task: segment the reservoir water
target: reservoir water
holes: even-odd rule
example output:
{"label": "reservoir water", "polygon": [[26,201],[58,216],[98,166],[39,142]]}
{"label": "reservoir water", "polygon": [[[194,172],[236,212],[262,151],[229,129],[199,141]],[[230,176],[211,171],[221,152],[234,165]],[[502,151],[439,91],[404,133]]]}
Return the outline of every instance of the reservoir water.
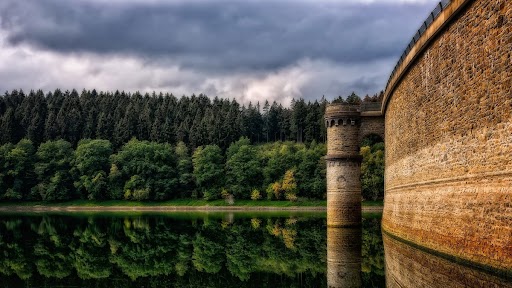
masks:
{"label": "reservoir water", "polygon": [[365,215],[361,229],[327,228],[325,213],[189,213],[155,214],[112,213],[108,214],[0,214],[0,287],[274,287],[422,287],[505,287],[509,284],[503,276],[471,269],[416,249],[385,235],[386,257],[380,225],[380,215]]}

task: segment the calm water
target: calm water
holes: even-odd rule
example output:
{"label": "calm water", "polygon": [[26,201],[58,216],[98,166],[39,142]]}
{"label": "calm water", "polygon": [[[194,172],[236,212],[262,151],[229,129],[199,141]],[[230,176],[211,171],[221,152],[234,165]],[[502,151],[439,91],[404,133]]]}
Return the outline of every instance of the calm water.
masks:
{"label": "calm water", "polygon": [[201,214],[180,213],[149,215],[117,214],[67,215],[0,215],[0,287],[274,287],[386,287],[393,287],[510,287],[512,282],[500,276],[459,265],[420,250],[384,235],[384,243],[380,228],[380,217],[364,217],[362,229],[335,229],[326,227],[325,213],[301,214],[282,213],[236,214],[231,213]]}
{"label": "calm water", "polygon": [[[0,215],[0,282],[3,287],[327,287],[328,270],[327,233],[325,214],[244,214],[220,213],[216,214],[115,215],[35,215],[31,216],[9,215]],[[329,248],[335,247],[332,236],[345,238],[354,243],[352,247],[345,247],[337,252],[352,254],[356,269],[348,274],[361,274],[360,280],[364,286],[384,287],[384,257],[379,218],[365,218],[362,230],[334,231],[329,230]],[[329,262],[329,272],[340,273],[336,263]],[[354,247],[362,252],[362,258],[351,252]]]}

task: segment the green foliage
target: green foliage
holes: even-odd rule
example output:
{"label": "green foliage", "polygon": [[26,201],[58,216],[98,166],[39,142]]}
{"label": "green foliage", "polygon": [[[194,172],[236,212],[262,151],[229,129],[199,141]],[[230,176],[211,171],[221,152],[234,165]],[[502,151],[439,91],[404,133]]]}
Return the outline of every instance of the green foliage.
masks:
{"label": "green foliage", "polygon": [[130,177],[130,179],[125,183],[124,190],[125,191],[124,198],[127,200],[134,200],[139,201],[144,200],[148,200],[150,195],[149,194],[149,188],[145,186],[146,182],[141,176],[137,175],[134,175]]}
{"label": "green foliage", "polygon": [[4,167],[8,167],[7,154],[12,150],[13,146],[12,144],[8,143],[1,146],[0,147],[0,191],[5,191],[11,187],[11,185],[7,177],[7,172],[8,170]]}
{"label": "green foliage", "polygon": [[375,149],[385,150],[384,149],[384,145],[382,137],[378,135],[374,134],[370,134],[362,139],[360,147],[368,146],[372,147],[373,145],[378,144]]}
{"label": "green foliage", "polygon": [[235,203],[235,199],[233,194],[229,193],[224,187],[221,191],[221,197],[225,200],[226,204],[231,205],[233,205]]}
{"label": "green foliage", "polygon": [[380,282],[384,282],[385,271],[384,248],[380,226],[380,218],[376,218],[372,219],[368,218],[363,218],[362,225],[363,226],[362,233],[362,277],[364,282],[372,283],[373,285],[367,287],[379,287],[377,283]]}
{"label": "green foliage", "polygon": [[[326,287],[327,259],[325,218],[318,215],[313,217],[302,216],[292,213],[276,217],[260,214],[249,214],[229,220],[227,215],[198,214],[157,216],[115,215],[76,215],[72,217],[59,215],[5,216],[0,227],[0,275],[3,285],[10,287],[25,286],[36,281],[51,287],[64,286],[99,287],[130,287],[245,287],[249,286],[260,287]],[[364,287],[382,287],[384,283],[384,258],[379,219],[362,219],[362,278]],[[360,244],[352,243],[355,248]]]}
{"label": "green foliage", "polygon": [[174,145],[181,141],[191,149],[209,144],[217,145],[224,150],[237,139],[244,137],[251,143],[263,143],[293,140],[298,142],[325,141],[325,128],[323,124],[323,115],[327,101],[323,98],[319,101],[307,102],[303,99],[294,99],[290,108],[283,107],[280,103],[266,103],[262,108],[259,103],[241,104],[234,100],[216,98],[212,99],[203,94],[177,98],[171,94],[145,93],[108,92],[83,90],[80,94],[76,90],[64,91],[57,89],[45,95],[41,90],[26,95],[21,91],[13,90],[0,96],[0,143],[16,143],[23,138],[30,139],[37,147],[42,141],[63,139],[75,145],[82,139],[91,139],[98,138],[108,140],[113,144],[114,149],[118,149],[132,138]]}
{"label": "green foliage", "polygon": [[121,172],[116,164],[111,164],[111,165],[108,176],[108,181],[109,189],[108,196],[109,194],[109,199],[113,199],[117,200],[122,199],[124,194],[123,187],[123,176]]}
{"label": "green foliage", "polygon": [[[141,200],[163,200],[175,198],[179,195],[176,190],[179,181],[176,168],[176,156],[173,149],[170,145],[132,139],[126,144],[122,148],[119,152],[111,157],[112,163],[109,176],[111,185],[122,185],[122,189],[126,199]],[[112,186],[115,191],[119,191],[120,187]]]}
{"label": "green foliage", "polygon": [[277,181],[271,184],[270,185],[267,192],[267,194],[269,190],[271,192],[270,197],[268,197],[269,200],[273,199],[277,200],[281,200],[282,199],[283,191],[280,181]]}
{"label": "green foliage", "polygon": [[272,183],[267,186],[265,191],[267,195],[267,200],[271,200],[275,197],[273,197],[274,193],[274,189],[273,184],[275,183]]}
{"label": "green foliage", "polygon": [[193,241],[193,245],[194,247],[192,257],[192,262],[197,270],[201,272],[205,272],[210,274],[214,274],[218,273],[221,269],[224,261],[225,261],[223,256],[225,248],[220,242],[208,238],[207,234],[203,236],[198,234]]}
{"label": "green foliage", "polygon": [[203,193],[203,199],[208,201],[213,200],[215,200],[219,198],[219,196],[217,192],[210,188],[210,189],[205,190]]}
{"label": "green foliage", "polygon": [[384,146],[382,142],[374,144],[373,146],[365,146],[361,147],[360,154],[364,157],[361,166],[361,173],[362,195],[364,199],[376,201],[375,200],[384,198]]}
{"label": "green foliage", "polygon": [[191,192],[194,188],[194,179],[192,159],[190,155],[187,147],[184,142],[180,141],[176,146],[175,151],[177,158],[177,171],[179,176],[177,188],[180,194],[180,197],[191,197]]}
{"label": "green foliage", "polygon": [[261,173],[261,165],[258,158],[258,152],[255,146],[248,145],[248,139],[242,138],[230,146],[227,152],[228,158],[226,162],[226,182],[233,195],[238,198],[247,198],[252,190],[260,185],[262,180]]}
{"label": "green foliage", "polygon": [[78,181],[75,182],[75,187],[81,191],[85,191],[85,198],[90,199],[108,199],[106,192],[108,188],[107,173],[110,166],[110,161],[109,159],[112,153],[112,148],[111,143],[107,140],[81,140],[75,152],[75,157],[74,166],[80,175]]}
{"label": "green foliage", "polygon": [[[293,169],[296,189],[294,196],[298,198],[325,199],[326,183],[325,179],[326,169],[322,157],[326,152],[323,116],[327,101],[306,102],[303,98],[293,100],[290,109],[275,103],[241,105],[234,100],[210,98],[203,94],[177,98],[171,94],[144,94],[139,93],[83,91],[62,91],[58,89],[45,95],[41,90],[25,95],[23,91],[13,90],[0,97],[0,143],[6,143],[0,147],[0,200],[4,201],[41,199],[48,200],[85,199],[100,200],[128,198],[132,199],[161,200],[199,196],[208,199],[219,199],[221,188],[225,186],[236,199],[250,199],[254,188],[266,193],[267,198],[284,199],[286,194],[281,187],[271,187],[276,182],[282,183],[286,171]],[[382,179],[383,154],[378,154],[379,146],[374,146],[375,138],[363,143],[371,147],[363,166],[363,193],[367,199],[374,199]],[[346,103],[357,104],[361,100],[354,94],[342,99]],[[138,181],[131,181],[134,175]],[[99,138],[106,140],[87,140]]]}
{"label": "green foliage", "polygon": [[281,188],[285,195],[285,198],[290,201],[296,201],[297,199],[297,195],[296,197],[297,191],[297,186],[296,181],[294,176],[294,172],[293,170],[289,170],[285,173],[281,186]]}
{"label": "green foliage", "polygon": [[4,160],[0,162],[0,174],[0,188],[4,188],[0,191],[6,191],[0,197],[7,200],[17,200],[28,199],[30,190],[34,184],[33,166],[34,162],[33,162],[35,150],[31,140],[22,139],[14,146],[7,144],[0,149],[0,157]]}
{"label": "green foliage", "polygon": [[358,105],[362,102],[360,97],[353,92],[352,91],[351,95],[347,96],[346,101],[349,105]]}
{"label": "green foliage", "polygon": [[264,182],[264,186],[267,186],[272,183],[281,179],[286,171],[298,165],[296,154],[297,150],[305,146],[302,144],[297,144],[290,142],[277,142],[270,144],[266,144],[259,147],[262,155]]}
{"label": "green foliage", "polygon": [[[146,200],[153,201],[193,197],[196,192],[203,198],[211,201],[222,198],[221,191],[225,188],[234,200],[254,199],[253,190],[263,191],[267,199],[296,201],[300,198],[317,199],[325,199],[326,183],[325,179],[326,169],[323,157],[326,150],[326,145],[313,142],[308,145],[289,142],[279,142],[261,145],[250,145],[248,139],[242,138],[230,146],[225,154],[230,156],[226,160],[222,155],[222,150],[217,145],[209,145],[196,149],[191,157],[185,144],[181,142],[175,147],[164,144],[133,139],[114,154],[112,146],[108,140],[81,140],[74,152],[70,143],[62,140],[43,143],[35,154],[33,146],[29,140],[22,140],[17,145],[7,144],[0,146],[0,187],[4,193],[0,199],[7,200],[64,200],[81,198],[91,200],[128,199],[136,201]],[[362,170],[363,195],[365,199],[382,199],[384,158],[383,143],[377,143],[369,147],[361,147],[363,157]]]}
{"label": "green foliage", "polygon": [[259,200],[263,197],[262,196],[259,190],[258,189],[254,189],[251,193],[251,200]]}
{"label": "green foliage", "polygon": [[74,153],[70,143],[63,140],[59,140],[55,141],[48,141],[40,145],[36,154],[36,161],[34,168],[39,184],[32,189],[39,194],[42,200],[46,201],[67,200],[73,198],[74,194],[72,175],[70,173],[74,159]]}
{"label": "green foliage", "polygon": [[203,194],[206,200],[219,199],[221,188],[223,186],[224,172],[224,162],[221,149],[216,145],[207,145],[203,147],[201,146],[194,151],[192,159],[193,161],[193,173],[195,177],[197,186]]}
{"label": "green foliage", "polygon": [[357,105],[361,104],[362,101],[360,97],[353,92],[352,91],[351,95],[347,96],[345,100],[342,96],[339,96],[331,102],[333,103],[338,103],[350,105]]}
{"label": "green foliage", "polygon": [[226,152],[226,158],[229,159],[239,152],[240,148],[243,146],[250,146],[251,144],[249,138],[245,137],[241,137],[239,140],[232,143],[231,144],[228,148]]}
{"label": "green foliage", "polygon": [[323,144],[317,144],[313,141],[308,150],[304,147],[297,152],[297,158],[299,159],[299,163],[296,168],[295,178],[297,182],[298,190],[301,196],[310,198],[321,199],[326,199],[326,165],[323,157],[326,153],[326,146]]}

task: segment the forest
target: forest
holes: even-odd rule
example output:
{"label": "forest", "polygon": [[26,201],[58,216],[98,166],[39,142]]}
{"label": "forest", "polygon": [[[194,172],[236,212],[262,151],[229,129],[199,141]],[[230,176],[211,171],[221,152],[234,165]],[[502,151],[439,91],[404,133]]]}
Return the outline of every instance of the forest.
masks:
{"label": "forest", "polygon": [[[325,199],[325,164],[322,158],[326,152],[323,113],[327,100],[306,103],[303,99],[294,100],[290,108],[274,103],[241,105],[234,100],[211,99],[204,95],[177,98],[171,94],[144,94],[137,93],[84,91],[79,95],[75,90],[63,92],[59,90],[45,94],[41,90],[27,94],[15,90],[0,97],[1,140],[0,153],[0,201],[60,201],[76,199],[154,201],[182,198],[225,199],[230,202],[240,199],[264,199],[296,201],[300,199]],[[363,198],[375,200],[383,196],[383,145],[371,139],[364,143],[361,152],[363,156],[362,172]],[[362,102],[356,94],[344,98],[340,97],[334,101]],[[365,97],[364,101],[378,101],[379,96]]]}
{"label": "forest", "polygon": [[16,143],[24,137],[30,140],[37,146],[44,141],[60,139],[65,140],[76,146],[81,139],[108,139],[116,150],[133,138],[174,145],[183,141],[190,149],[203,145],[217,145],[224,150],[233,142],[244,136],[250,139],[251,143],[258,143],[293,140],[299,142],[325,142],[325,129],[323,121],[323,112],[328,101],[324,100],[306,103],[302,98],[293,102],[290,109],[276,103],[251,103],[247,106],[241,105],[235,100],[215,98],[212,100],[204,94],[178,97],[171,94],[143,94],[139,93],[82,91],[80,95],[76,90],[62,92],[58,89],[53,92],[32,91],[26,96],[23,91],[14,90],[0,97],[1,143]]}
{"label": "forest", "polygon": [[[45,141],[61,139],[69,142],[75,147],[80,139],[108,139],[116,150],[133,138],[174,145],[183,141],[191,150],[202,145],[217,145],[223,150],[241,137],[247,137],[253,143],[265,143],[279,141],[294,141],[302,143],[308,143],[314,140],[318,143],[324,143],[326,133],[323,116],[327,102],[324,97],[319,101],[307,102],[303,99],[293,100],[289,109],[275,102],[251,103],[247,106],[239,104],[236,100],[223,99],[216,97],[212,100],[204,94],[178,97],[171,94],[149,93],[102,92],[83,90],[80,95],[76,90],[62,92],[59,88],[53,92],[31,91],[27,95],[21,90],[15,90],[0,97],[0,143],[16,143],[24,138],[29,139],[36,146]],[[362,100],[353,93],[345,99],[341,96],[332,102],[346,101],[357,104]],[[382,91],[380,95],[366,96],[363,101],[378,102],[382,96]]]}

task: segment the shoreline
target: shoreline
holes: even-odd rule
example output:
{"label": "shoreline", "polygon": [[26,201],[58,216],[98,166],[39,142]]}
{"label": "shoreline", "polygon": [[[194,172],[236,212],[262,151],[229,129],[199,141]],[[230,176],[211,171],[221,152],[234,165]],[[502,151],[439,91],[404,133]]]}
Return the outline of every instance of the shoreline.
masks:
{"label": "shoreline", "polygon": [[[328,207],[322,206],[297,206],[283,207],[261,206],[64,206],[42,205],[27,206],[17,205],[10,205],[6,206],[0,206],[0,212],[18,213],[29,212],[36,212],[40,213],[51,212],[191,212],[226,212],[267,211],[271,212],[280,211],[293,211],[316,212],[326,212]],[[362,213],[382,213],[383,209],[383,206],[362,206]]]}

